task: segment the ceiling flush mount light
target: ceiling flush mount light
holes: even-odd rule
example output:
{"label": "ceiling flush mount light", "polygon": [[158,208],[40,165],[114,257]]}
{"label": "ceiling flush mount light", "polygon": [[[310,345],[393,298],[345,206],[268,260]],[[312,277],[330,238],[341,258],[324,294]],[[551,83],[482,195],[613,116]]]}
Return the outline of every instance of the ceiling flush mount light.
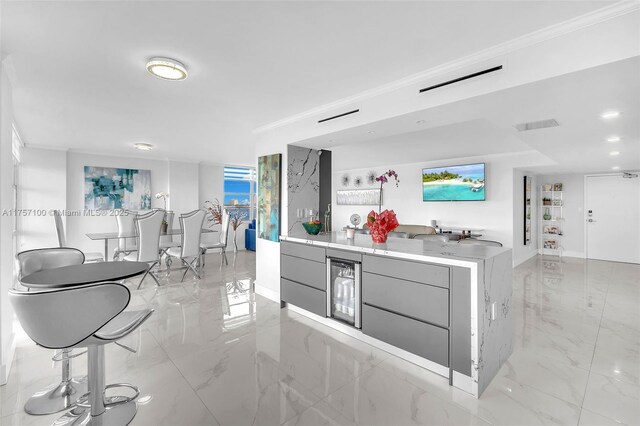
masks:
{"label": "ceiling flush mount light", "polygon": [[607,111],[601,114],[601,118],[606,119],[612,119],[617,117],[621,114],[617,111]]}
{"label": "ceiling flush mount light", "polygon": [[368,134],[374,135],[376,132],[374,131],[368,131]]}
{"label": "ceiling flush mount light", "polygon": [[607,138],[607,142],[611,143],[615,143],[620,141],[622,139],[618,136],[611,136]]}
{"label": "ceiling flush mount light", "polygon": [[618,151],[612,151],[608,154],[611,156],[617,156],[621,153]]}
{"label": "ceiling flush mount light", "polygon": [[618,170],[621,168],[618,166],[614,166],[613,165],[612,170]]}
{"label": "ceiling flush mount light", "polygon": [[425,120],[420,120],[416,121],[416,124],[424,124],[425,122]]}
{"label": "ceiling flush mount light", "polygon": [[139,149],[137,150],[149,151],[153,149],[153,145],[152,145],[148,143],[135,143],[134,146],[134,148]]}
{"label": "ceiling flush mount light", "polygon": [[159,78],[167,80],[176,81],[186,80],[188,74],[186,69],[183,64],[173,59],[157,57],[150,59],[146,66],[147,71],[151,74]]}

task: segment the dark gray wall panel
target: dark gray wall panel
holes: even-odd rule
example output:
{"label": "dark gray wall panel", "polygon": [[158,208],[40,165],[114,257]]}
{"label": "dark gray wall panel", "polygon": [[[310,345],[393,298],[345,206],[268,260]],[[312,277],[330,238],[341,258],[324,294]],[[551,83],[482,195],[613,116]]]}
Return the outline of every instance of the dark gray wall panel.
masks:
{"label": "dark gray wall panel", "polygon": [[362,315],[362,331],[368,335],[447,367],[449,363],[449,357],[448,330],[392,313],[363,304]]}
{"label": "dark gray wall panel", "polygon": [[383,308],[397,313],[444,327],[449,327],[449,291],[444,288],[365,272],[362,281],[362,301],[367,304]]}

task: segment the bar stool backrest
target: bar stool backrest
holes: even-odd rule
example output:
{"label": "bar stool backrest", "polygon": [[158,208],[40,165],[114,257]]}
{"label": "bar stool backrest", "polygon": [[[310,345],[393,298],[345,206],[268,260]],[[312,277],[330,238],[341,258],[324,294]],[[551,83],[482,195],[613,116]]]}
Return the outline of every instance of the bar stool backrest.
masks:
{"label": "bar stool backrest", "polygon": [[16,263],[18,271],[18,280],[27,275],[44,270],[66,266],[79,265],[84,263],[85,257],[83,253],[79,250],[74,248],[60,247],[55,248],[46,248],[29,250],[21,252],[16,255]]}

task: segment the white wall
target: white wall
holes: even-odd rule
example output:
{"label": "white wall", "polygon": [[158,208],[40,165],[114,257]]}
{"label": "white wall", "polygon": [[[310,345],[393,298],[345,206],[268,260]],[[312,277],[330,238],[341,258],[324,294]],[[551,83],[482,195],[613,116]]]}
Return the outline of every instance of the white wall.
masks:
{"label": "white wall", "polygon": [[[537,181],[537,177],[532,173],[521,170],[514,170],[513,175],[513,256],[514,266],[518,265],[523,262],[536,255],[538,251],[538,219],[537,198],[538,200]],[[524,245],[524,201],[525,197],[524,190],[524,176],[531,176],[532,180],[531,197],[531,240],[529,245]]]}
{"label": "white wall", "polygon": [[[22,204],[23,209],[44,210],[56,209],[61,210],[66,209],[67,179],[66,167],[67,157],[67,151],[24,148],[22,152],[21,180]],[[20,251],[36,248],[49,247],[56,247],[58,243],[54,226],[54,218],[48,214],[44,216],[28,216],[22,218],[22,229],[20,241]]]}
{"label": "white wall", "polygon": [[[379,171],[393,169],[398,173],[400,181],[398,188],[392,181],[384,185],[383,194],[383,209],[394,209],[401,224],[417,224],[428,225],[433,218],[442,226],[450,226],[478,228],[484,229],[482,238],[499,241],[506,247],[512,247],[514,228],[514,168],[536,163],[540,156],[530,153],[509,155],[499,155],[459,158],[433,162],[426,162],[390,165],[373,169]],[[422,202],[422,168],[474,163],[486,162],[486,200],[474,202]],[[365,176],[371,168],[361,169],[334,171],[333,179],[332,210],[333,217],[332,223],[333,229],[340,229],[348,224],[350,215],[357,212],[365,221],[366,214],[377,207],[369,206],[341,206],[336,203],[336,189],[342,189],[340,178],[345,172],[352,176]]]}
{"label": "white wall", "polygon": [[[152,208],[164,208],[163,200],[157,200],[154,195],[158,192],[163,191],[168,192],[170,187],[169,176],[169,165],[167,160],[146,159],[134,157],[127,157],[107,156],[76,152],[68,152],[66,166],[66,209],[82,211],[84,207],[84,166],[114,167],[151,170],[151,178]],[[67,225],[66,232],[68,245],[86,252],[104,252],[104,241],[93,241],[87,238],[86,234],[96,232],[116,232],[117,228],[115,217],[106,216],[102,217],[88,216],[67,217]],[[113,255],[112,251],[115,246],[115,239],[109,246],[109,256]],[[176,214],[182,213],[180,210],[176,210]],[[195,181],[196,188],[199,182]]]}
{"label": "white wall", "polygon": [[[563,206],[564,223],[561,225],[563,233],[562,240],[563,254],[564,256],[585,258],[585,252],[584,227],[585,226],[584,205],[584,174],[561,174],[557,175],[542,175],[537,177],[538,185],[540,186],[546,183],[563,183]],[[538,221],[542,218],[538,216]]]}
{"label": "white wall", "polygon": [[[13,330],[14,312],[8,298],[8,290],[13,286],[14,276],[13,266],[14,250],[12,237],[15,217],[2,214],[0,218],[0,384],[5,384],[12,364],[15,345],[15,334]],[[12,209],[13,205],[12,175],[13,171],[12,146],[12,133],[13,115],[12,88],[4,67],[0,62],[0,211]]]}

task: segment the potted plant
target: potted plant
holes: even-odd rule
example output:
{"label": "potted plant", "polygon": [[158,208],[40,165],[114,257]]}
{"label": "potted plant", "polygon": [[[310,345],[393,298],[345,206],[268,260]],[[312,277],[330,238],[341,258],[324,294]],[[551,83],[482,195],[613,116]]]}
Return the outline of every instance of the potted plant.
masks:
{"label": "potted plant", "polygon": [[383,185],[389,181],[389,179],[393,177],[397,187],[399,183],[398,175],[394,170],[390,170],[375,179],[376,182],[380,182],[380,197],[378,214],[373,210],[367,215],[367,224],[369,228],[371,237],[374,243],[385,243],[387,239],[388,233],[392,231],[399,226],[395,212],[392,210],[385,209],[384,211],[381,210],[382,200],[382,193]]}

